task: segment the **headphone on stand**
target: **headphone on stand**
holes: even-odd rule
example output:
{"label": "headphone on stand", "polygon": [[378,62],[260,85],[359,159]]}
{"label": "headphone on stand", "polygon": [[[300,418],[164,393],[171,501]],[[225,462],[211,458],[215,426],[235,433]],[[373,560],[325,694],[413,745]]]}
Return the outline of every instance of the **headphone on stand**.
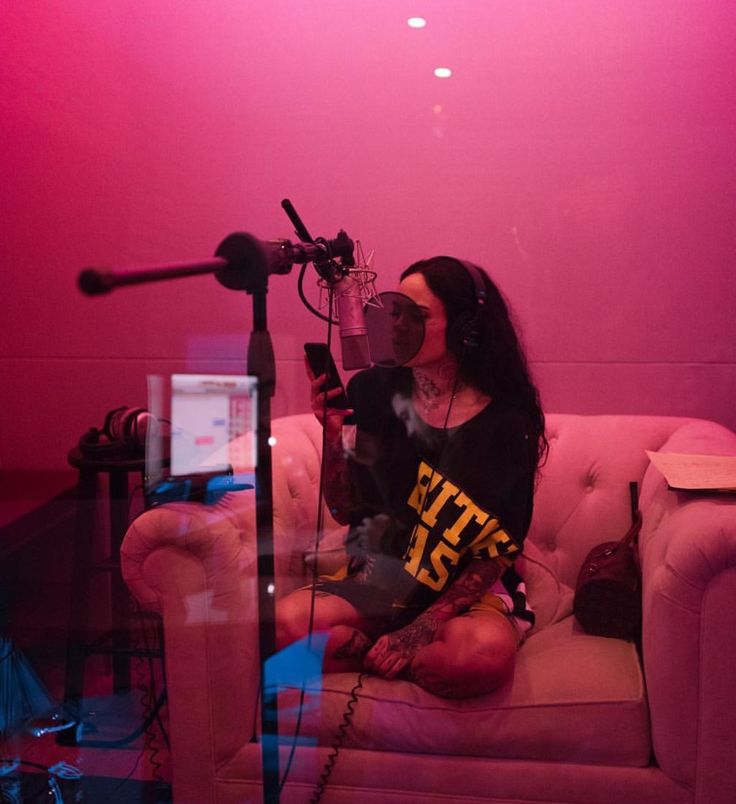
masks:
{"label": "headphone on stand", "polygon": [[480,313],[487,301],[487,292],[481,271],[476,266],[469,262],[455,258],[447,257],[451,261],[461,266],[472,281],[475,295],[475,307],[472,311],[468,310],[460,313],[448,328],[446,336],[448,348],[456,355],[460,355],[466,350],[478,348],[481,344],[482,334]]}
{"label": "headphone on stand", "polygon": [[100,460],[130,459],[141,458],[145,455],[146,439],[149,432],[155,435],[158,431],[159,421],[146,408],[131,408],[124,406],[108,411],[102,428],[92,428],[80,438],[78,447],[85,458]]}

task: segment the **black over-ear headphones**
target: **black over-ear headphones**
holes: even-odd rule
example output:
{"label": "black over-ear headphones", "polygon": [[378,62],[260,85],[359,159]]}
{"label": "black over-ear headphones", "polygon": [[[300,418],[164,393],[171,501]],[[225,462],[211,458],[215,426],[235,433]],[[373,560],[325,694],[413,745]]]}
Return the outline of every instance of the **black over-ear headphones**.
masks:
{"label": "black over-ear headphones", "polygon": [[103,428],[92,428],[79,439],[79,449],[84,457],[99,460],[132,459],[141,458],[145,455],[146,437],[149,431],[156,432],[159,426],[158,419],[144,408],[129,408],[124,406],[107,412]]}
{"label": "black over-ear headphones", "polygon": [[480,270],[474,264],[455,258],[448,258],[463,267],[473,282],[475,298],[475,310],[461,312],[449,326],[447,332],[447,343],[450,350],[457,354],[461,354],[464,350],[478,348],[481,342],[482,332],[480,325],[480,313],[486,303],[487,297],[486,287]]}

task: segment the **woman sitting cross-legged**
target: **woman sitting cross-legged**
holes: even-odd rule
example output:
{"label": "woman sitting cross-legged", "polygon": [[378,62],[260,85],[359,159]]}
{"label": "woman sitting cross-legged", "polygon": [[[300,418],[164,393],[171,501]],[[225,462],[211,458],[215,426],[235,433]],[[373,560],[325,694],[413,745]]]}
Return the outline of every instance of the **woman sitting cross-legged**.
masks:
{"label": "woman sitting cross-legged", "polygon": [[[356,374],[347,386],[351,409],[343,410],[329,405],[340,389],[324,392],[325,376],[310,375],[312,408],[325,428],[325,497],[337,521],[350,525],[346,545],[350,563],[337,575],[318,579],[314,593],[313,630],[327,632],[324,672],[363,670],[388,678],[407,678],[436,695],[450,697],[475,696],[489,692],[510,678],[518,646],[535,618],[526,601],[524,582],[514,567],[531,520],[536,471],[547,450],[542,409],[503,296],[484,270],[450,257],[437,257],[412,264],[402,275],[399,290],[407,304],[398,304],[393,319],[392,340],[399,355],[420,327],[424,332],[417,352],[397,367],[378,366]],[[281,648],[308,634],[312,588],[303,588],[277,602],[277,640]],[[345,417],[355,416],[354,444],[347,448]]]}

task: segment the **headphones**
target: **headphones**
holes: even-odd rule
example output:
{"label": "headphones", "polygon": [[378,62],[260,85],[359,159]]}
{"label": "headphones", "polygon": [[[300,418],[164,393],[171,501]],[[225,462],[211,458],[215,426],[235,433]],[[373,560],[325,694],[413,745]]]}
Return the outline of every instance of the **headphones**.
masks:
{"label": "headphones", "polygon": [[79,439],[79,449],[85,458],[100,460],[130,459],[141,458],[145,455],[146,438],[149,431],[154,434],[158,431],[159,421],[144,408],[129,408],[124,406],[108,411],[102,428],[92,428]]}
{"label": "headphones", "polygon": [[466,350],[479,348],[482,336],[480,313],[486,303],[487,293],[482,273],[476,266],[469,262],[455,258],[447,257],[453,262],[460,265],[473,282],[475,301],[475,309],[471,311],[465,311],[460,313],[447,329],[447,346],[453,353],[460,355]]}

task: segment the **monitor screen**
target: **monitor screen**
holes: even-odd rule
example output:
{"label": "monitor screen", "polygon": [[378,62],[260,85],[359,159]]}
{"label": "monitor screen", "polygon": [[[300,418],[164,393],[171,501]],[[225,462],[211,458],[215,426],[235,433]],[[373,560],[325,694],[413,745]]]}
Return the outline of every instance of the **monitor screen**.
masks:
{"label": "monitor screen", "polygon": [[175,374],[171,376],[171,432],[170,473],[174,477],[212,471],[230,466],[235,473],[254,472],[256,462],[257,378],[245,375]]}

